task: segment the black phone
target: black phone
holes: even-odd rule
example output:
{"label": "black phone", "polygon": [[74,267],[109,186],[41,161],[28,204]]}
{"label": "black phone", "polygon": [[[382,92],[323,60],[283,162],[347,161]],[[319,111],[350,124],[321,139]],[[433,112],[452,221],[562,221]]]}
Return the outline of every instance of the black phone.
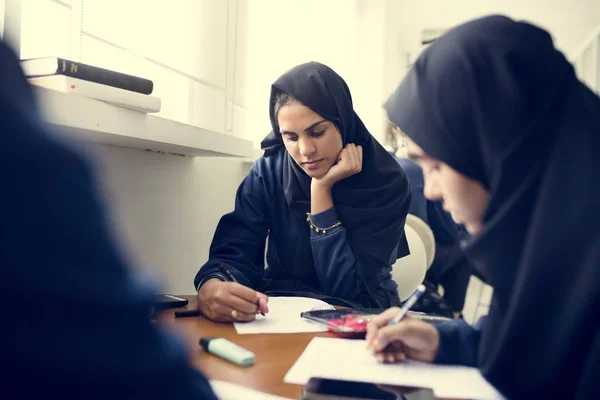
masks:
{"label": "black phone", "polygon": [[380,385],[364,382],[357,382],[320,378],[311,378],[305,386],[302,393],[302,400],[435,400],[435,397],[431,389],[423,388],[410,388]]}
{"label": "black phone", "polygon": [[[349,314],[372,316],[370,315],[376,315],[386,310],[384,309],[365,308],[363,309],[330,309],[314,310],[303,312],[299,315],[303,318],[312,320],[326,324],[329,320],[336,319],[342,319]],[[409,311],[407,314],[413,318],[421,320],[425,322],[432,323],[452,320],[450,318],[417,312]]]}
{"label": "black phone", "polygon": [[188,304],[188,300],[186,299],[175,296],[168,294],[159,294],[154,296],[152,303],[154,313],[167,309],[173,308],[182,307]]}

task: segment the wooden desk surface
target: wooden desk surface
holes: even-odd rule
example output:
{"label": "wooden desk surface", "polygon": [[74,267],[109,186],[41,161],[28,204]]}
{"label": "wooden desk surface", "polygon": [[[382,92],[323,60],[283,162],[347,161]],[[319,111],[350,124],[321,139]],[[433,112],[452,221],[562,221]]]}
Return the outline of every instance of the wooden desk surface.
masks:
{"label": "wooden desk surface", "polygon": [[[159,317],[160,322],[167,325],[174,325],[177,331],[182,332],[188,345],[192,350],[192,364],[210,379],[224,380],[265,392],[298,400],[303,386],[284,383],[283,379],[285,375],[302,353],[313,337],[318,336],[332,337],[327,333],[269,334],[256,334],[238,335],[232,323],[216,323],[201,317],[174,318],[174,310],[196,309],[196,296],[178,296],[186,298],[191,302],[186,307],[164,311]],[[256,357],[256,365],[248,367],[241,367],[204,352],[198,344],[199,338],[205,336],[213,336],[225,338],[255,353]]]}
{"label": "wooden desk surface", "polygon": [[[300,356],[311,340],[317,336],[334,337],[327,333],[266,334],[254,334],[238,335],[232,323],[218,323],[199,317],[174,318],[174,312],[180,310],[195,310],[197,306],[197,296],[178,296],[189,300],[188,306],[176,309],[163,311],[158,318],[161,324],[173,326],[175,330],[183,334],[185,340],[191,351],[191,363],[206,376],[210,379],[215,379],[227,381],[264,392],[299,400],[302,386],[284,383],[284,376]],[[212,336],[225,338],[255,353],[256,357],[255,366],[241,367],[203,351],[198,342],[202,336]]]}

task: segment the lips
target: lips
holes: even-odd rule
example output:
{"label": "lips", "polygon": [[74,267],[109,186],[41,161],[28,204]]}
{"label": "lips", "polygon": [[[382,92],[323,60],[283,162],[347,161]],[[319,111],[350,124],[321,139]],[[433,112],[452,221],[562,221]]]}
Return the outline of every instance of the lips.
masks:
{"label": "lips", "polygon": [[319,168],[320,167],[320,163],[324,160],[323,159],[319,159],[319,160],[310,161],[308,162],[304,162],[303,165],[306,169],[310,170],[314,170]]}

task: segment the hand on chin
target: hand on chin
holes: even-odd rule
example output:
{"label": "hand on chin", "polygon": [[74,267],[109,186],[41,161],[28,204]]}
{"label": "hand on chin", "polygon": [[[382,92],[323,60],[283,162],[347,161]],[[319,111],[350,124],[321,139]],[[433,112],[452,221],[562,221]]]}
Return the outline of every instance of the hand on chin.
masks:
{"label": "hand on chin", "polygon": [[[323,174],[322,174],[321,169],[313,171],[307,172],[312,178],[311,185],[321,185],[330,188],[338,182],[353,175],[360,173],[362,169],[362,147],[349,143],[340,153],[336,163]],[[323,175],[317,178],[317,174]]]}

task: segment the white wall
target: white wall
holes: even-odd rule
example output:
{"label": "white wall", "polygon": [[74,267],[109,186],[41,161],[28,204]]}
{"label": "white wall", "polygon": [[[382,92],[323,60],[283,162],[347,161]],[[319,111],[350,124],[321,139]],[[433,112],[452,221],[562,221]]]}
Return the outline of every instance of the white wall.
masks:
{"label": "white wall", "polygon": [[420,42],[422,29],[447,29],[474,18],[492,14],[503,14],[518,20],[527,20],[548,30],[555,40],[556,46],[560,49],[572,60],[579,55],[577,52],[581,45],[600,22],[600,2],[596,0],[574,0],[569,2],[562,0],[506,0],[502,1],[492,0],[429,0],[416,2],[409,0],[386,0],[385,40],[386,58],[384,64],[385,71],[384,86],[389,93],[398,85],[407,70],[407,58],[414,61],[423,48]]}
{"label": "white wall", "polygon": [[[227,134],[226,109],[228,74],[227,43],[231,2],[206,0],[177,0],[177,6],[167,2],[104,0],[85,0],[81,61],[151,78],[156,86],[153,95],[162,98],[163,106],[160,116]],[[236,189],[248,170],[248,166],[239,160],[223,158],[182,158],[97,145],[96,153],[102,162],[108,197],[114,208],[115,224],[129,244],[137,265],[156,273],[161,277],[167,290],[173,293],[194,293],[193,278],[198,269],[208,259],[208,249],[219,217],[232,209]],[[133,25],[131,16],[139,13],[142,6],[147,13]],[[114,9],[120,9],[121,13],[115,14]]]}
{"label": "white wall", "polygon": [[300,2],[295,0],[268,0],[262,1],[240,0],[238,4],[235,76],[233,107],[235,131],[247,139],[253,140],[256,146],[271,129],[268,114],[268,103],[271,85],[278,77],[293,66],[310,61],[317,61],[329,65],[345,79],[349,86],[355,102],[355,108],[367,126],[376,137],[383,137],[383,127],[381,105],[383,101],[382,88],[383,39],[384,31],[381,21],[384,10],[384,0],[305,0]]}
{"label": "white wall", "polygon": [[125,244],[135,265],[158,276],[165,289],[172,293],[185,294],[194,294],[193,279],[197,271],[207,259],[209,246],[219,217],[233,208],[235,192],[239,184],[248,171],[249,165],[230,158],[179,157],[101,145],[92,145],[90,149],[100,167],[100,180],[104,187],[114,229]]}
{"label": "white wall", "polygon": [[600,23],[598,26],[573,54],[574,62],[579,79],[585,83],[593,90],[600,95]]}
{"label": "white wall", "polygon": [[[160,116],[227,134],[233,134],[227,129],[226,102],[232,95],[231,47],[235,42],[228,30],[235,29],[235,0],[176,0],[172,2],[137,0],[67,0],[23,0],[22,57],[60,56],[152,79],[155,85],[154,95],[163,99]],[[250,167],[239,159],[178,157],[102,145],[91,145],[86,149],[97,163],[101,185],[104,191],[115,231],[122,238],[135,265],[160,277],[165,291],[182,294],[194,293],[193,278],[198,269],[207,259],[210,242],[219,218],[233,208],[235,191]],[[80,5],[83,4],[83,22],[81,32],[73,30],[75,23],[81,20]],[[72,43],[80,40],[81,46]],[[139,13],[143,7],[145,15]]]}
{"label": "white wall", "polygon": [[0,0],[0,38],[2,38],[4,34],[4,20],[5,14],[4,16],[5,10],[5,0]]}

